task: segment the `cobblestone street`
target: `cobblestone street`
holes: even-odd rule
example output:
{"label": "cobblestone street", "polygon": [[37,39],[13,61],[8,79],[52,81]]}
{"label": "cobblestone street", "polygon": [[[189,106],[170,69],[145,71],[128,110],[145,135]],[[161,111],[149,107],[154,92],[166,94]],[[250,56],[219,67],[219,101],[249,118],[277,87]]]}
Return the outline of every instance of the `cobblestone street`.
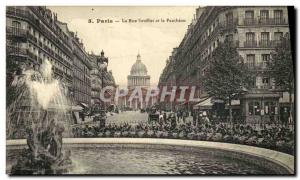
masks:
{"label": "cobblestone street", "polygon": [[139,123],[147,122],[148,118],[148,114],[146,113],[141,113],[138,111],[126,111],[124,112],[120,112],[119,114],[115,114],[112,116],[108,116],[107,121],[108,125],[110,123],[114,123],[118,125],[118,124],[122,124],[126,123],[135,124],[135,125]]}

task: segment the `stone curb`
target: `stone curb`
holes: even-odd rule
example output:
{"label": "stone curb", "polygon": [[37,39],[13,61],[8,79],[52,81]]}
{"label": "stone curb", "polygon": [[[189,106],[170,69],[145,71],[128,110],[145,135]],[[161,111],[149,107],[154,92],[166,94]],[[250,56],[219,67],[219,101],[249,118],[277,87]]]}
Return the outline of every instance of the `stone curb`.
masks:
{"label": "stone curb", "polygon": [[[144,144],[163,145],[180,146],[191,147],[208,148],[241,153],[242,153],[261,158],[268,160],[283,167],[288,170],[291,174],[295,174],[294,169],[294,156],[280,152],[263,148],[251,146],[235,144],[216,142],[189,140],[166,139],[150,138],[64,138],[62,143],[69,144]],[[15,140],[7,140],[6,143],[7,146],[15,146],[26,145],[26,139],[17,139]]]}

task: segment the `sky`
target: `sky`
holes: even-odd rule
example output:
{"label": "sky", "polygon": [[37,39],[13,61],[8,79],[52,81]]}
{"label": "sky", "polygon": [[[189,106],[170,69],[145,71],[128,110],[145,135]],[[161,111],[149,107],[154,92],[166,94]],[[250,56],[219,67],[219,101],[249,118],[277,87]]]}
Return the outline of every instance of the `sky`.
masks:
{"label": "sky", "polygon": [[[109,59],[108,69],[112,71],[117,84],[124,87],[127,86],[127,77],[130,73],[131,66],[135,63],[137,54],[140,53],[142,61],[147,67],[148,73],[151,77],[150,83],[153,87],[158,83],[160,74],[165,66],[167,58],[171,55],[172,50],[179,45],[185,34],[188,26],[192,20],[197,7],[189,6],[176,6],[172,7],[164,6],[151,7],[125,6],[121,7],[97,6],[93,7],[85,6],[51,6],[50,9],[57,14],[58,20],[68,23],[69,30],[77,33],[79,38],[83,41],[86,51],[96,54],[100,54],[102,48]],[[159,20],[159,22],[129,22],[129,19],[136,20],[140,19],[148,21],[151,20]],[[114,23],[97,23],[97,19],[106,20],[112,20]],[[184,21],[179,22],[171,22],[166,20],[168,19],[172,20],[179,19]],[[95,23],[88,23],[90,19]],[[161,19],[165,20],[163,23]],[[122,22],[126,20],[128,22]]]}

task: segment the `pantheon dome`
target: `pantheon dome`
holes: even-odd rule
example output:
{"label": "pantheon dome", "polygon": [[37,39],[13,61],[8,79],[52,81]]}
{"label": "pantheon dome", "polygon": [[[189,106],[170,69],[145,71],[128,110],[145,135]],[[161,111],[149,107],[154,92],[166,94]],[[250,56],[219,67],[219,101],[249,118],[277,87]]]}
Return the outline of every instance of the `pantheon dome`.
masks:
{"label": "pantheon dome", "polygon": [[138,53],[136,62],[132,65],[130,73],[130,75],[137,76],[143,75],[147,75],[147,69],[145,65],[141,62],[141,57]]}
{"label": "pantheon dome", "polygon": [[145,64],[142,63],[140,54],[138,54],[137,57],[136,61],[132,66],[130,72],[130,76],[129,74],[127,78],[128,80],[128,86],[129,88],[133,88],[137,86],[146,87],[150,86],[150,77],[151,76],[147,75],[147,69],[145,65]]}

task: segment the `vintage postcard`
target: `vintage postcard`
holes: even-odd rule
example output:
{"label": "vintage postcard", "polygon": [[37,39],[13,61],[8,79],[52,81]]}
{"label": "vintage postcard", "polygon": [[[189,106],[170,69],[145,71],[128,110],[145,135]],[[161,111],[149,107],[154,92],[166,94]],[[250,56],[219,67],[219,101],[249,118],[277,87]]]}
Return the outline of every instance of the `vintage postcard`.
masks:
{"label": "vintage postcard", "polygon": [[203,6],[6,6],[6,173],[10,175],[206,175],[295,175],[296,134],[295,119],[295,12],[294,7],[280,6]]}

